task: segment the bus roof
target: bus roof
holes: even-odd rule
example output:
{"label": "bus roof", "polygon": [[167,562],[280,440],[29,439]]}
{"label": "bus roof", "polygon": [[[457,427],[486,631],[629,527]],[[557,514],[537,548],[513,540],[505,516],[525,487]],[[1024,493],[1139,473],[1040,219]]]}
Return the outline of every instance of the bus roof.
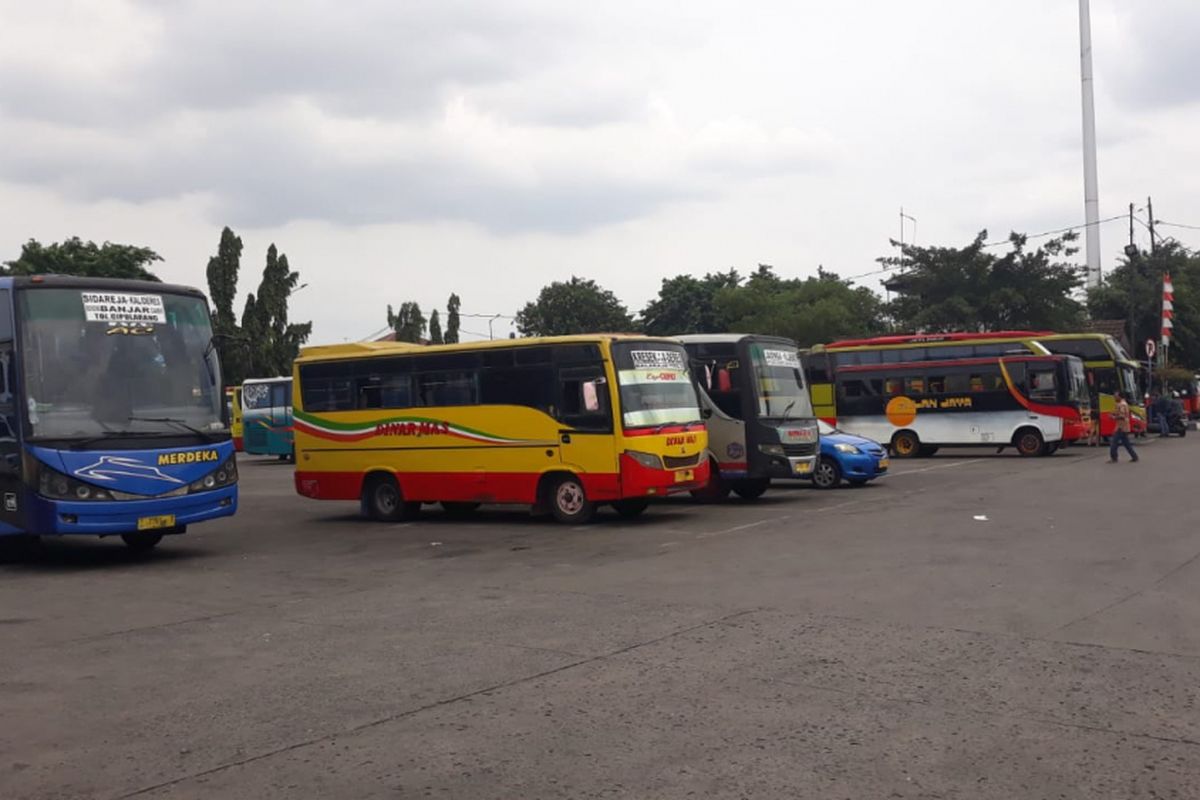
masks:
{"label": "bus roof", "polygon": [[755,334],[733,333],[716,333],[712,334],[690,334],[671,337],[686,344],[717,343],[737,343],[746,339],[775,342],[795,347],[796,343],[792,340],[785,337]]}
{"label": "bus roof", "polygon": [[277,376],[279,377],[263,378],[255,378],[245,379],[242,385],[247,385],[271,383],[285,381],[290,382],[293,378],[284,376]]}
{"label": "bus roof", "polygon": [[1048,336],[1059,335],[1049,331],[1033,331],[1015,330],[974,333],[961,332],[943,333],[911,334],[890,335],[859,339],[840,340],[824,345],[824,349],[829,350],[855,347],[894,346],[917,344],[960,342],[966,341],[973,342],[990,340],[1005,341],[1044,338]]}
{"label": "bus roof", "polygon": [[364,357],[392,355],[449,353],[493,349],[561,344],[632,341],[660,342],[666,344],[678,344],[678,339],[631,334],[596,333],[564,336],[490,340],[442,345],[419,345],[402,342],[360,342],[306,347],[301,350],[297,362],[352,359]]}
{"label": "bus roof", "polygon": [[53,274],[12,276],[0,278],[0,287],[25,288],[60,288],[95,289],[111,291],[129,291],[192,295],[201,298],[205,297],[203,292],[197,288],[181,285],[144,280],[86,277]]}

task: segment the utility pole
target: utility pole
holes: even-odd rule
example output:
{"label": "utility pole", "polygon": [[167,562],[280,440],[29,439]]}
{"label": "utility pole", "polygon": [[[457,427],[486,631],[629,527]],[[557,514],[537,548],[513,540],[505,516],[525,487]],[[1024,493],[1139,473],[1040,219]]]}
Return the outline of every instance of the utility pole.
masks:
{"label": "utility pole", "polygon": [[1129,246],[1127,249],[1127,254],[1131,257],[1136,248],[1135,241],[1134,216],[1134,203],[1129,203]]}
{"label": "utility pole", "polygon": [[1151,251],[1152,255],[1156,253],[1157,248],[1156,243],[1155,220],[1153,211],[1152,198],[1147,198],[1147,211],[1149,219],[1149,229],[1151,240]]}
{"label": "utility pole", "polygon": [[1086,252],[1088,272],[1086,285],[1089,289],[1099,286],[1101,277],[1101,264],[1099,218],[1099,197],[1097,167],[1097,154],[1090,15],[1089,0],[1080,0],[1081,83],[1082,87],[1082,116],[1085,196]]}

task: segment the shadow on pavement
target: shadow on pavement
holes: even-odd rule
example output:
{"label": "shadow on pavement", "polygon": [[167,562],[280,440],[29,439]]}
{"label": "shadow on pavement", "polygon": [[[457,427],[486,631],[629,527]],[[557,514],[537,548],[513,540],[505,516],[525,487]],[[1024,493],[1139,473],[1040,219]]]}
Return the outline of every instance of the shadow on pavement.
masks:
{"label": "shadow on pavement", "polygon": [[90,537],[57,537],[44,537],[39,541],[18,540],[14,537],[0,538],[0,569],[36,572],[70,572],[140,565],[150,568],[157,564],[172,564],[209,556],[209,552],[191,547],[176,537],[166,537],[153,551],[138,553],[126,547],[119,537],[109,537],[104,540]]}

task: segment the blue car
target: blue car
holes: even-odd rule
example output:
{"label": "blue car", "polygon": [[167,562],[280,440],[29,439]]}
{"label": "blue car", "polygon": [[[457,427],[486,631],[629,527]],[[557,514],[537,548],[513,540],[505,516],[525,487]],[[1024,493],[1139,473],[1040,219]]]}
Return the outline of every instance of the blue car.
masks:
{"label": "blue car", "polygon": [[820,456],[813,472],[812,481],[816,487],[824,489],[836,488],[844,480],[852,485],[859,486],[886,474],[889,464],[888,452],[882,445],[870,439],[843,432],[822,421],[818,421],[820,433]]}

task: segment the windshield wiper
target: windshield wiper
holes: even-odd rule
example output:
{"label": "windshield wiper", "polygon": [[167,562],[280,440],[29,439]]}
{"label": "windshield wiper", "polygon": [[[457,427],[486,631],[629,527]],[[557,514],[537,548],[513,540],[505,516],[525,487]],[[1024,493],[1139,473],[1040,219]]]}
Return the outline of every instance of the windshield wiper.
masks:
{"label": "windshield wiper", "polygon": [[[106,430],[102,434],[70,442],[69,449],[74,450],[85,449],[88,445],[115,438],[132,438],[154,436],[161,436],[160,432],[117,430]],[[52,437],[36,437],[31,441],[38,441],[43,439],[56,440],[64,437],[50,436]]]}
{"label": "windshield wiper", "polygon": [[154,422],[172,424],[176,425],[210,442],[215,441],[213,434],[195,427],[183,420],[178,418],[168,417],[153,417],[129,416],[128,421]]}

